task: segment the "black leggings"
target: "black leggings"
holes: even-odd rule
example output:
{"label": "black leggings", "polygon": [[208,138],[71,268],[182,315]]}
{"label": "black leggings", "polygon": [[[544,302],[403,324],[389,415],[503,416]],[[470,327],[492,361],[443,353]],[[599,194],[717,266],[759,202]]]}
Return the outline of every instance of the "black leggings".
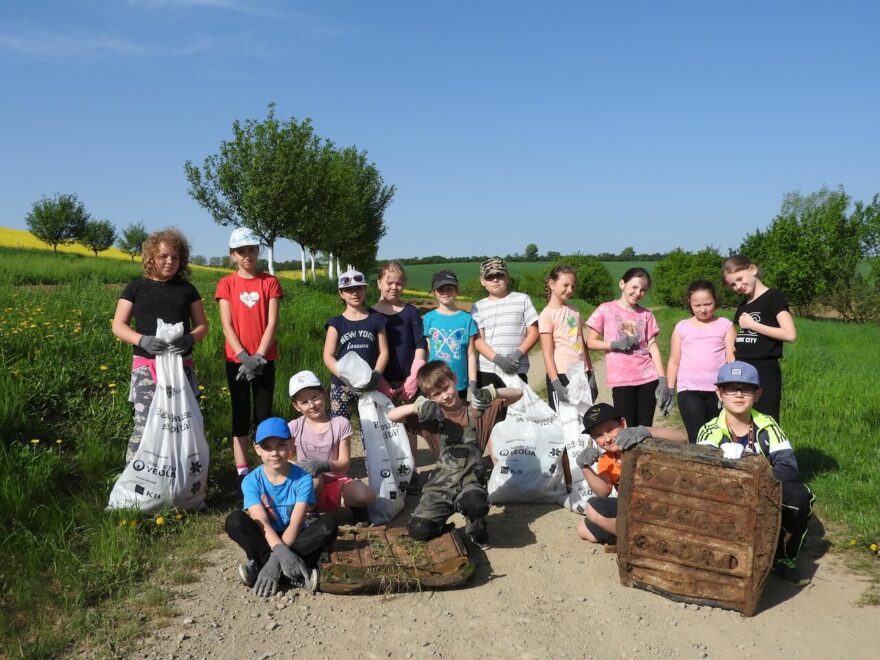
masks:
{"label": "black leggings", "polygon": [[644,384],[635,386],[620,386],[612,388],[613,405],[625,419],[628,427],[633,427],[638,425],[649,426],[653,423],[655,409],[657,404],[656,395],[656,389],[658,385],[658,379]]}
{"label": "black leggings", "polygon": [[687,432],[688,443],[695,444],[699,430],[705,423],[718,416],[719,412],[719,400],[715,391],[695,391],[687,390],[676,393],[680,413]]}
{"label": "black leggings", "polygon": [[[271,550],[260,525],[256,522],[243,510],[235,510],[228,515],[225,522],[225,531],[245,552],[248,558],[261,567],[267,562],[271,554]],[[322,550],[337,538],[337,521],[329,515],[324,514],[300,531],[291,548],[311,569],[316,566]]]}
{"label": "black leggings", "polygon": [[[552,410],[557,411],[557,398],[549,375],[546,376],[547,396],[548,404]],[[566,374],[559,374],[558,377],[562,385],[567,387],[569,383]]]}
{"label": "black leggings", "polygon": [[236,380],[240,364],[226,361],[227,382],[231,400],[232,416],[232,435],[236,437],[247,437],[250,433],[252,420],[254,428],[262,421],[272,416],[272,404],[274,395],[275,375],[275,361],[270,361],[265,364],[261,374],[252,381]]}
{"label": "black leggings", "polygon": [[780,409],[782,393],[782,384],[781,369],[778,359],[762,359],[760,360],[741,360],[754,366],[758,372],[762,393],[760,399],[753,404],[755,410],[771,416],[780,423]]}

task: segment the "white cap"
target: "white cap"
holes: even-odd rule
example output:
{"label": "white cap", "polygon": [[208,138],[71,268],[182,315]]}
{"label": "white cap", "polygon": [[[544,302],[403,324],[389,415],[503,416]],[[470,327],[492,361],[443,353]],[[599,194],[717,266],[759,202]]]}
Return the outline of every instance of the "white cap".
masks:
{"label": "white cap", "polygon": [[258,236],[250,229],[243,227],[237,227],[231,234],[229,242],[229,248],[233,249],[242,247],[255,245],[259,246],[261,242]]}
{"label": "white cap", "polygon": [[308,388],[317,388],[322,389],[322,385],[320,381],[312,371],[306,370],[297,373],[289,379],[289,396],[294,397],[300,390]]}

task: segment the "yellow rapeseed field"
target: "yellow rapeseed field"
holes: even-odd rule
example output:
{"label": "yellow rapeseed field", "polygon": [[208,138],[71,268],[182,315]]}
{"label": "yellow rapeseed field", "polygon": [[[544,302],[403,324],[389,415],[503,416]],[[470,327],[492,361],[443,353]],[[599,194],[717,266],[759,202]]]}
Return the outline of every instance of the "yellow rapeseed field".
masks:
{"label": "yellow rapeseed field", "polygon": [[[36,249],[52,251],[52,247],[41,241],[28,231],[10,228],[0,227],[0,247]],[[90,249],[78,244],[60,245],[57,250],[64,253],[94,256]],[[129,261],[131,257],[114,246],[107,250],[99,253],[98,257]],[[135,261],[139,261],[139,257],[135,257]]]}

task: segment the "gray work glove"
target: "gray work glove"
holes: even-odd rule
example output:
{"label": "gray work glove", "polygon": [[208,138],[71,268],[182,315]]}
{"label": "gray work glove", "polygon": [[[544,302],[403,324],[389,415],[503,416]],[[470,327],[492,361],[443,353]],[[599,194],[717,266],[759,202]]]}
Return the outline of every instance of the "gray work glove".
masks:
{"label": "gray work glove", "polygon": [[306,585],[310,578],[309,571],[304,561],[286,545],[283,543],[278,543],[272,550],[272,556],[277,558],[282,573],[292,582],[297,582],[301,577]]}
{"label": "gray work glove", "polygon": [[138,342],[138,346],[146,352],[155,356],[167,350],[169,346],[167,342],[155,336],[143,335]]}
{"label": "gray work glove", "polygon": [[255,373],[259,363],[257,356],[252,356],[245,350],[243,350],[236,355],[242,366],[248,371]]}
{"label": "gray work glove", "polygon": [[195,343],[195,339],[191,333],[184,333],[181,337],[170,342],[168,347],[170,352],[176,354],[184,354],[190,351]]}
{"label": "gray work glove", "polygon": [[468,396],[471,397],[473,396],[477,389],[477,381],[475,380],[469,380],[468,383]]}
{"label": "gray work glove", "polygon": [[618,433],[615,441],[621,452],[626,451],[650,437],[650,433],[647,427],[643,426],[637,426],[620,429]]}
{"label": "gray work glove", "polygon": [[569,403],[570,401],[566,387],[562,384],[559,378],[556,378],[551,381],[551,385],[554,391],[559,402]]}
{"label": "gray work glove", "polygon": [[468,400],[471,406],[476,410],[482,412],[489,408],[492,402],[497,396],[496,388],[492,385],[477,389],[473,393],[468,393]]}
{"label": "gray work glove", "polygon": [[247,367],[242,363],[239,367],[238,372],[236,376],[236,381],[252,381],[256,378],[256,374],[252,371],[247,369]]}
{"label": "gray work glove", "polygon": [[329,461],[325,460],[320,460],[304,459],[295,463],[297,465],[312,476],[331,471],[331,465]]}
{"label": "gray work glove", "polygon": [[575,459],[576,464],[580,467],[591,467],[598,459],[602,452],[598,446],[594,444],[589,444],[580,452]]}
{"label": "gray work glove", "polygon": [[281,568],[278,556],[273,553],[267,562],[260,571],[253,586],[253,590],[256,595],[260,597],[271,597],[277,592],[281,573]]}
{"label": "gray work glove", "polygon": [[519,367],[520,363],[524,357],[524,353],[519,349],[515,349],[515,350],[508,354],[507,355],[508,359],[509,359]]}
{"label": "gray work glove", "polygon": [[504,373],[511,374],[515,374],[518,369],[518,362],[515,362],[508,357],[497,352],[491,361],[500,368]]}
{"label": "gray work glove", "polygon": [[438,403],[424,396],[418,396],[413,404],[413,409],[420,422],[432,421],[433,420],[439,421],[443,419],[442,411]]}
{"label": "gray work glove", "polygon": [[356,388],[351,386],[351,388],[355,393],[360,394],[367,392],[375,391],[379,386],[382,376],[378,371],[374,371],[371,373],[370,380],[364,386]]}
{"label": "gray work glove", "polygon": [[592,398],[592,402],[595,403],[598,398],[599,390],[594,371],[590,370],[587,373],[588,384],[589,386]]}
{"label": "gray work glove", "polygon": [[612,351],[621,352],[628,352],[633,350],[639,341],[635,335],[625,335],[625,337],[621,339],[617,339],[609,343]]}
{"label": "gray work glove", "polygon": [[667,386],[667,377],[659,377],[658,385],[655,391],[655,394],[659,408],[664,416],[668,416],[673,404],[674,398],[674,392]]}

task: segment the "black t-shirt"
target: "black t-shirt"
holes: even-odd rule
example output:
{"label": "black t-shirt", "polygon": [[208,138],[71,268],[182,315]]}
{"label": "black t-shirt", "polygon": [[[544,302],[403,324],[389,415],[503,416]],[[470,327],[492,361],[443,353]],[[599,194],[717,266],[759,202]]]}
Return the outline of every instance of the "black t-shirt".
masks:
{"label": "black t-shirt", "polygon": [[738,332],[735,341],[735,356],[738,360],[761,359],[778,359],[782,357],[783,351],[783,342],[768,337],[751,330],[744,330],[738,326],[738,320],[743,313],[749,314],[756,322],[773,327],[780,327],[776,316],[783,311],[789,311],[789,307],[784,295],[780,291],[770,288],[753,301],[739,306],[736,310],[734,320],[737,324]]}
{"label": "black t-shirt", "polygon": [[[328,320],[325,324],[325,328],[333,327],[338,333],[336,360],[340,359],[349,352],[355,352],[369,364],[371,368],[375,368],[379,353],[378,334],[385,329],[386,321],[384,315],[369,310],[367,318],[355,321],[349,320],[341,314]],[[331,375],[331,382],[338,385],[343,383],[337,376]]]}
{"label": "black t-shirt", "polygon": [[[132,326],[140,333],[146,335],[156,335],[157,319],[161,318],[166,323],[173,323],[183,322],[185,334],[191,327],[191,304],[201,299],[197,290],[190,282],[177,278],[162,282],[141,277],[129,282],[119,297],[133,303],[133,318],[136,323]],[[137,346],[133,346],[134,355],[150,358],[154,357]]]}
{"label": "black t-shirt", "polygon": [[409,376],[415,352],[417,348],[428,349],[424,334],[422,319],[416,307],[407,303],[399,313],[386,314],[373,309],[371,311],[381,314],[386,320],[385,328],[389,346],[389,361],[384,373],[385,378],[390,381],[403,381]]}

